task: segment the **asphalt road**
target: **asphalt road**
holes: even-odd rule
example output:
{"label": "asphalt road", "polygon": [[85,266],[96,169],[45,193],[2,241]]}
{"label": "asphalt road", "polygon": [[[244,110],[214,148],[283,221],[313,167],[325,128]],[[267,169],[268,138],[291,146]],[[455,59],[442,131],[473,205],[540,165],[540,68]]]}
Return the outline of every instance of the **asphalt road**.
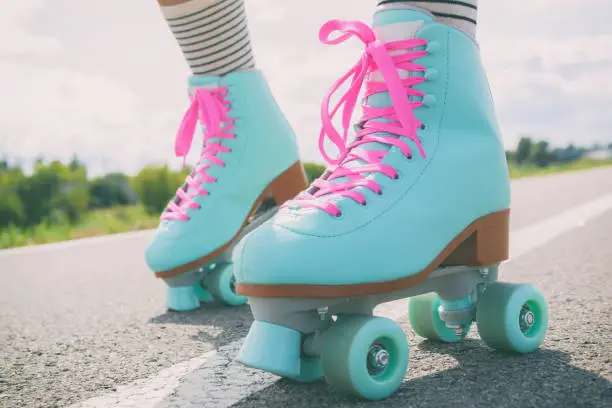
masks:
{"label": "asphalt road", "polygon": [[549,302],[551,318],[548,335],[540,350],[528,356],[514,356],[489,350],[479,339],[474,329],[463,343],[442,346],[419,338],[408,327],[405,310],[390,307],[410,338],[410,367],[400,391],[386,402],[362,403],[337,395],[324,384],[298,385],[245,368],[231,362],[240,340],[246,335],[251,320],[248,307],[230,308],[210,304],[197,311],[181,314],[164,311],[164,284],[153,278],[144,263],[143,254],[150,232],[0,252],[0,406],[4,408],[81,406],[144,407],[284,407],[371,406],[398,407],[504,406],[513,407],[612,407],[612,168],[513,181],[512,232],[515,246],[523,249],[501,269],[503,280],[532,282],[542,290]]}

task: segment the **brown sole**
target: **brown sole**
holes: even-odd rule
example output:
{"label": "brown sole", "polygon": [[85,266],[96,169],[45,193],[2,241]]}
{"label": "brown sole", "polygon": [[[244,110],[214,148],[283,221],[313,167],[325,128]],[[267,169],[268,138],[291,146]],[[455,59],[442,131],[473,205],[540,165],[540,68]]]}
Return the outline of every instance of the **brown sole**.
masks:
{"label": "brown sole", "polygon": [[277,204],[280,205],[293,198],[300,192],[304,190],[308,185],[304,171],[300,161],[297,161],[273,180],[257,199],[243,222],[241,227],[235,234],[232,239],[212,252],[200,258],[172,269],[155,273],[156,278],[167,278],[191,271],[206,263],[214,260],[232,245],[238,238],[246,226],[250,218],[268,195],[271,195]]}
{"label": "brown sole", "polygon": [[274,298],[337,298],[372,295],[392,292],[417,286],[422,282],[438,267],[458,265],[471,266],[486,266],[498,263],[508,259],[509,241],[509,219],[510,209],[489,214],[476,220],[466,228],[448,244],[444,250],[422,271],[408,277],[390,281],[347,285],[311,285],[289,284],[266,285],[242,283],[237,284],[236,293],[249,297]]}

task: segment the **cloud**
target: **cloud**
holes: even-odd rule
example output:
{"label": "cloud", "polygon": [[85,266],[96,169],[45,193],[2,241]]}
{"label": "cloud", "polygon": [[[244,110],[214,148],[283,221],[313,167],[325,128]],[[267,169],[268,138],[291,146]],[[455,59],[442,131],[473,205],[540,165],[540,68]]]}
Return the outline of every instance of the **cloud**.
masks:
{"label": "cloud", "polygon": [[139,107],[139,99],[132,91],[103,76],[89,75],[61,68],[43,70],[34,66],[17,63],[1,63],[0,68],[0,77],[10,77],[11,81],[4,85],[0,101],[3,107],[3,116],[0,126],[2,137],[2,149],[7,149],[14,156],[31,159],[39,155],[66,160],[76,153],[93,165],[93,172],[103,171],[105,166],[114,167],[120,164],[122,168],[135,171],[152,159],[169,159],[167,154],[161,155],[153,151],[168,152],[170,146],[157,142],[164,139],[158,137],[160,132],[172,133],[176,125],[174,116],[159,114],[149,115]]}
{"label": "cloud", "polygon": [[2,5],[2,13],[0,13],[0,58],[9,56],[13,56],[37,54],[51,54],[57,52],[61,49],[61,45],[57,40],[53,38],[35,34],[23,27],[30,22],[30,19],[35,12],[41,10],[45,4],[45,0],[21,0],[7,2]]}
{"label": "cloud", "polygon": [[[71,0],[22,0],[7,3],[0,14],[0,106],[0,151],[30,160],[39,155],[67,160],[74,152],[87,161],[95,173],[118,169],[133,172],[149,162],[169,162],[178,167],[181,161],[173,158],[173,137],[187,102],[185,96],[186,65],[154,2],[150,0],[83,2]],[[612,139],[612,120],[607,110],[612,104],[612,83],[609,79],[612,65],[612,29],[605,17],[612,9],[608,0],[537,0],[512,2],[480,1],[478,36],[486,69],[490,80],[506,145],[513,146],[519,133],[530,133],[559,145],[571,141],[585,144]],[[317,146],[320,103],[329,86],[355,62],[363,50],[357,40],[333,47],[319,44],[317,34],[320,25],[330,18],[370,20],[375,1],[322,0],[284,2],[267,0],[246,0],[257,63],[264,72],[280,104],[297,133],[301,150],[307,160],[321,161]]]}
{"label": "cloud", "polygon": [[557,145],[573,142],[579,144],[589,144],[595,142],[610,142],[612,121],[605,112],[612,103],[612,82],[608,79],[612,61],[612,54],[606,50],[612,50],[612,28],[603,16],[611,14],[612,6],[607,0],[588,0],[580,2],[565,0],[541,0],[536,2],[520,1],[524,4],[501,2],[481,2],[480,39],[482,54],[497,104],[497,109],[507,146],[514,146],[520,133],[528,133],[538,138],[544,138]]}
{"label": "cloud", "polygon": [[43,10],[44,1],[25,1],[12,4],[2,19],[11,23],[0,25],[6,34],[0,37],[5,39],[0,45],[0,75],[2,82],[0,100],[3,115],[0,121],[0,151],[29,162],[41,155],[51,159],[67,160],[75,154],[87,162],[93,173],[117,169],[135,172],[145,164],[155,161],[164,162],[171,159],[170,138],[160,136],[164,133],[170,135],[174,133],[177,124],[174,112],[150,109],[134,91],[120,82],[95,72],[86,73],[73,69],[61,60],[64,47],[61,41],[54,37],[30,33],[28,24],[39,11]]}
{"label": "cloud", "polygon": [[[606,107],[612,106],[612,81],[608,80],[612,61],[612,55],[601,50],[612,50],[612,34],[576,35],[569,38],[546,38],[529,36],[505,42],[499,39],[482,47],[497,106],[498,115],[506,136],[505,141],[508,146],[514,146],[520,133],[529,133],[557,144],[572,142],[580,144],[589,144],[596,141],[609,142],[612,138],[612,134],[609,130],[612,122],[605,113]],[[489,49],[495,44],[496,51]]]}

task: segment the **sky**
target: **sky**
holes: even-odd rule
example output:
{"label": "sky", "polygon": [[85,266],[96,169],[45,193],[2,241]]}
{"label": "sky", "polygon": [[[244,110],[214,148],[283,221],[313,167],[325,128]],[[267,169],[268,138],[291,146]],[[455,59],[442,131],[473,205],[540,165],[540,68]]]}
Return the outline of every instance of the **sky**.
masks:
{"label": "sky", "polygon": [[[20,160],[26,165],[41,154],[50,159],[68,160],[75,154],[87,163],[92,174],[119,170],[134,174],[145,165],[167,163],[176,168],[183,162],[174,156],[174,139],[178,125],[187,106],[186,81],[189,71],[175,42],[162,17],[155,0],[21,0],[2,3],[0,14],[0,153]],[[480,0],[477,35],[506,146],[514,148],[520,134],[530,134],[554,145],[612,143],[612,3],[608,0]],[[301,152],[306,161],[322,162],[317,146],[320,102],[330,85],[354,64],[363,49],[356,41],[332,47],[319,44],[317,33],[322,23],[333,18],[371,20],[376,0],[246,0],[248,15],[257,64],[263,70],[278,101],[297,133]]]}

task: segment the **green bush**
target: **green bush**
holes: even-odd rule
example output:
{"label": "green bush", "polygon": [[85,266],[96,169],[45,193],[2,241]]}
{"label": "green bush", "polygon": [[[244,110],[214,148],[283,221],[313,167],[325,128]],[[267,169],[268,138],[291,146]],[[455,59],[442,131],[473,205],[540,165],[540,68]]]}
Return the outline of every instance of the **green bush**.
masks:
{"label": "green bush", "polygon": [[23,205],[19,197],[16,192],[10,191],[10,187],[5,186],[0,187],[0,195],[2,198],[0,201],[0,227],[4,227],[10,225],[22,225],[24,222],[26,217]]}
{"label": "green bush", "polygon": [[137,192],[141,202],[150,214],[159,213],[165,209],[170,199],[175,195],[176,191],[183,183],[188,173],[188,169],[181,172],[173,172],[166,166],[161,167],[149,166],[143,169],[133,178],[132,183],[134,190]]}
{"label": "green bush", "polygon": [[311,182],[322,175],[326,168],[325,166],[319,164],[313,163],[304,163],[304,169],[308,179],[309,183]]}
{"label": "green bush", "polygon": [[28,227],[39,224],[45,220],[51,220],[58,219],[58,222],[77,222],[88,209],[89,197],[86,168],[75,160],[67,166],[56,160],[46,165],[41,159],[36,163],[33,175],[25,176],[19,167],[0,166],[0,191],[3,197],[0,207],[0,227],[6,227],[11,225]]}
{"label": "green bush", "polygon": [[53,214],[61,213],[71,222],[77,222],[83,213],[87,212],[89,201],[86,170],[84,166],[67,166],[58,161],[52,161],[48,165],[38,161],[32,175],[23,179],[18,185],[17,190],[25,209],[26,219],[24,223],[28,226],[39,224]]}
{"label": "green bush", "polygon": [[136,204],[138,200],[137,194],[130,185],[129,179],[124,173],[110,173],[92,180],[89,185],[89,193],[91,197],[90,202],[90,208],[108,208],[117,205],[127,205]]}
{"label": "green bush", "polygon": [[530,160],[532,163],[541,168],[546,167],[552,162],[554,158],[549,150],[549,146],[548,142],[544,141],[540,141],[534,145],[533,144]]}
{"label": "green bush", "polygon": [[514,159],[516,163],[520,165],[528,161],[532,153],[532,149],[533,145],[532,139],[529,137],[523,136],[519,141],[516,151],[514,154]]}
{"label": "green bush", "polygon": [[0,166],[0,227],[6,227],[10,225],[21,225],[25,222],[26,216],[25,208],[21,199],[17,192],[17,188],[19,184],[25,177],[20,168],[11,168],[6,161],[1,161]]}

